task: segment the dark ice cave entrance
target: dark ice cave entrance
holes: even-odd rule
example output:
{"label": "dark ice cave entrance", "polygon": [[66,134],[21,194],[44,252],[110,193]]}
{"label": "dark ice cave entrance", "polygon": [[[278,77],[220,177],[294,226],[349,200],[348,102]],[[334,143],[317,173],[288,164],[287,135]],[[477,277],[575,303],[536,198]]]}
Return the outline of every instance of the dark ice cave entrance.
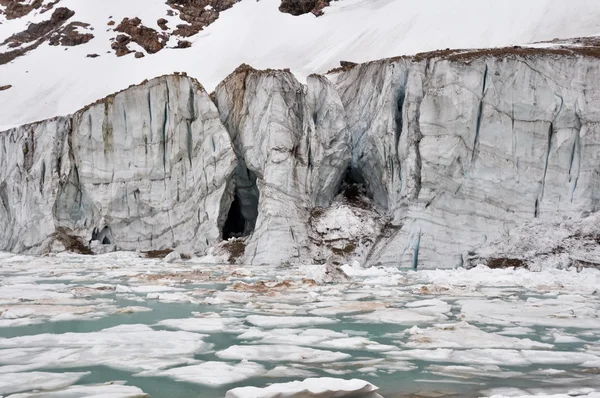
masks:
{"label": "dark ice cave entrance", "polygon": [[224,240],[228,240],[231,238],[235,238],[243,236],[246,224],[246,220],[242,212],[240,202],[238,195],[235,195],[234,200],[231,205],[228,215],[223,228],[222,234]]}
{"label": "dark ice cave entrance", "polygon": [[257,218],[258,218],[259,192],[256,175],[244,166],[238,166],[235,177],[235,190],[234,197],[228,212],[222,228],[222,236],[225,241],[231,238],[236,238],[249,236],[254,230]]}
{"label": "dark ice cave entrance", "polygon": [[112,234],[112,233],[111,229],[107,226],[105,226],[102,230],[98,231],[95,227],[92,233],[92,237],[90,241],[99,241],[104,245],[108,245],[112,244],[111,238]]}
{"label": "dark ice cave entrance", "polygon": [[338,191],[338,195],[343,193],[343,195],[349,203],[357,205],[363,203],[362,198],[367,196],[367,191],[365,187],[364,179],[361,174],[361,173],[351,167],[346,170]]}

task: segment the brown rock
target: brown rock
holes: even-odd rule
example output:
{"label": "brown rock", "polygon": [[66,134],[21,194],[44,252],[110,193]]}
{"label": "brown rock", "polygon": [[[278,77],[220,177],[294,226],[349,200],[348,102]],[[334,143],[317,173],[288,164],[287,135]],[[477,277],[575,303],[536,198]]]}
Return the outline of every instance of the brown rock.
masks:
{"label": "brown rock", "polygon": [[32,10],[40,8],[43,4],[43,0],[35,0],[29,4],[23,4],[23,0],[0,0],[0,5],[4,6],[6,7],[5,11],[6,17],[9,20],[13,19],[20,18],[29,14]]}
{"label": "brown rock", "polygon": [[119,57],[123,56],[132,52],[133,51],[129,49],[127,45],[131,42],[131,38],[130,37],[126,35],[121,34],[116,37],[115,41],[111,44],[111,48],[115,51],[117,56]]}
{"label": "brown rock", "polygon": [[323,9],[328,6],[332,0],[282,0],[279,10],[284,13],[288,13],[296,16],[306,14],[310,12],[317,16],[323,15]]}
{"label": "brown rock", "polygon": [[106,24],[109,26],[113,26],[115,25],[115,21],[111,21],[113,20],[110,21]]}
{"label": "brown rock", "polygon": [[189,37],[196,34],[200,31],[202,30],[202,26],[195,26],[188,24],[179,24],[178,26],[177,24],[177,29],[172,33],[175,35],[185,37]]}
{"label": "brown rock", "polygon": [[211,24],[218,19],[220,12],[224,11],[230,8],[240,0],[167,0],[168,5],[179,12],[179,17],[188,24],[177,25],[177,30],[173,32],[176,35],[187,37],[191,36],[199,32],[205,27]]}
{"label": "brown rock", "polygon": [[131,40],[140,45],[146,51],[151,54],[158,52],[165,46],[168,39],[168,36],[159,33],[155,30],[142,25],[140,19],[136,17],[132,19],[126,18],[115,28],[115,31],[126,33],[130,36]]}
{"label": "brown rock", "polygon": [[78,30],[79,27],[84,28],[88,28],[91,26],[89,24],[80,22],[72,22],[50,36],[49,45],[75,46],[83,44],[88,42],[94,38],[94,35],[90,33],[80,33]]}
{"label": "brown rock", "polygon": [[158,26],[163,30],[168,30],[168,24],[167,26],[168,21],[166,19],[162,18],[161,18],[157,20],[157,22]]}
{"label": "brown rock", "polygon": [[11,36],[2,43],[4,44],[13,43],[17,43],[21,44],[25,43],[29,43],[43,38],[51,32],[57,29],[76,13],[64,7],[56,9],[49,20],[38,23],[33,23],[29,25],[27,29]]}
{"label": "brown rock", "polygon": [[186,40],[179,40],[176,48],[181,48],[183,49],[188,48],[192,46],[192,43]]}
{"label": "brown rock", "polygon": [[8,84],[10,85],[6,85],[0,86],[0,91],[4,91],[9,89],[12,88],[12,85]]}
{"label": "brown rock", "polygon": [[145,57],[145,54],[142,52],[136,52],[135,54],[135,58],[137,58],[137,59]]}

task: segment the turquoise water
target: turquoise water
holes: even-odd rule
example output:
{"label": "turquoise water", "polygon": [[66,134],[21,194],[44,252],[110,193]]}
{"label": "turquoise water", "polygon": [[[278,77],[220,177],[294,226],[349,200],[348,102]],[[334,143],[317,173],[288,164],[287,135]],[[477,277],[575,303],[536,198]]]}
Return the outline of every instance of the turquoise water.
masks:
{"label": "turquoise water", "polygon": [[[481,396],[481,391],[499,387],[532,388],[548,389],[554,387],[600,387],[600,382],[589,373],[585,373],[583,368],[571,365],[536,365],[523,367],[501,366],[498,371],[515,371],[522,375],[508,378],[494,377],[494,370],[487,376],[474,376],[454,377],[432,373],[430,366],[470,366],[463,363],[430,362],[418,359],[407,361],[415,367],[411,370],[390,372],[380,368],[376,373],[359,371],[364,366],[347,363],[352,361],[385,358],[384,354],[371,351],[339,350],[352,355],[351,359],[333,364],[307,364],[302,368],[323,377],[359,378],[370,382],[380,387],[382,396],[391,398],[405,394],[412,394],[438,392],[443,395],[467,397]],[[149,307],[153,311],[113,315],[98,319],[49,322],[33,325],[5,328],[0,328],[0,339],[41,334],[89,333],[124,324],[143,324],[152,326],[156,330],[173,330],[155,325],[162,320],[190,318],[194,312],[222,312],[230,310],[240,310],[242,315],[246,313],[245,303],[213,306],[185,303],[168,303],[151,300],[139,301],[125,299],[115,293],[92,297],[113,300],[110,304],[118,307],[137,306]],[[101,366],[61,369],[35,369],[52,372],[92,372],[77,383],[79,384],[102,383],[121,380],[140,388],[155,398],[216,398],[223,397],[229,389],[242,386],[264,386],[271,383],[292,381],[296,378],[251,378],[238,383],[215,388],[178,381],[164,377],[138,377],[132,373]],[[397,341],[406,339],[383,337],[387,333],[400,333],[413,325],[378,324],[358,323],[345,314],[336,316],[338,323],[327,325],[318,325],[310,328],[327,329],[352,335],[351,330],[380,344],[399,346]],[[214,354],[231,346],[245,344],[236,334],[224,333],[213,333],[202,340],[215,346],[211,352],[193,356],[200,361],[223,361]],[[564,328],[560,332],[577,336],[585,341],[579,343],[555,344],[554,351],[576,352],[584,350],[586,343],[595,343],[595,336],[580,336],[584,329]],[[556,328],[525,325],[533,329],[534,333],[517,337],[547,343],[546,337]],[[452,305],[449,322],[455,322],[460,319],[460,307],[454,303],[457,299],[439,295],[441,299]],[[187,290],[200,288],[222,290],[228,286],[224,283],[203,283],[182,286]],[[393,306],[400,306],[407,300],[429,299],[439,297],[434,295],[422,296],[399,296]],[[520,301],[533,296],[543,299],[548,297],[525,292],[521,289],[509,288]],[[547,376],[531,374],[542,369],[554,369],[567,371],[562,376]],[[502,328],[492,325],[472,323],[485,331],[489,327],[497,331]],[[74,282],[70,287],[91,285],[102,281]],[[290,363],[261,362],[268,369]],[[42,280],[39,284],[70,283],[67,281]],[[328,368],[346,371],[341,375],[327,373]],[[344,293],[360,293],[360,289],[352,289]],[[7,278],[16,275],[6,273]],[[137,296],[144,299],[145,293]],[[431,325],[418,325],[423,328]],[[0,367],[2,362],[0,350]]]}

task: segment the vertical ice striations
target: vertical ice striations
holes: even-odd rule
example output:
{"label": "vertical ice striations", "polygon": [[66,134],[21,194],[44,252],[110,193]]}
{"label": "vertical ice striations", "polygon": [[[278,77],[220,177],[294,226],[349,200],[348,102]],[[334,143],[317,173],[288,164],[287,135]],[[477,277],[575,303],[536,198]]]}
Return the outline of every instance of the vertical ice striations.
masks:
{"label": "vertical ice striations", "polygon": [[[378,203],[387,208],[401,229],[377,246],[369,260],[371,264],[411,266],[418,248],[419,267],[450,267],[460,265],[465,253],[497,238],[515,225],[534,218],[550,219],[556,216],[578,217],[597,210],[599,201],[600,146],[599,120],[600,68],[595,59],[538,55],[530,57],[510,56],[503,57],[475,56],[469,59],[459,57],[433,58],[408,62],[404,60],[388,60],[358,66],[333,76],[347,111],[356,163],[374,179],[372,191]],[[388,171],[397,168],[394,157],[387,156],[389,145],[398,129],[400,133],[397,150],[402,181],[393,182]],[[396,110],[389,104],[402,98],[402,128],[388,128]],[[370,152],[362,149],[369,140],[373,142]]]}
{"label": "vertical ice striations", "polygon": [[328,80],[320,76],[309,77],[307,86],[301,85],[289,71],[258,71],[243,65],[216,88],[216,100],[222,121],[229,132],[238,157],[235,185],[235,194],[242,206],[242,214],[257,214],[254,229],[247,242],[245,261],[254,264],[272,263],[307,258],[309,245],[307,221],[312,208],[316,206],[328,206],[336,192],[349,161],[349,150],[343,106],[334,88]]}
{"label": "vertical ice striations", "polygon": [[[324,236],[335,235],[339,226],[346,244],[337,248],[336,261],[357,258],[371,266],[379,264],[412,268],[451,267],[464,264],[470,252],[500,238],[510,229],[533,220],[538,223],[565,217],[574,220],[598,210],[600,199],[600,70],[597,58],[553,52],[505,49],[493,52],[447,52],[385,60],[346,67],[325,77],[312,75],[304,86],[288,71],[258,71],[243,65],[216,88],[214,105],[194,80],[181,76],[162,77],[124,91],[88,107],[71,117],[57,118],[0,133],[0,250],[42,252],[57,239],[67,246],[86,245],[90,239],[127,250],[175,248],[200,254],[224,238],[245,236],[245,254],[239,261],[254,264],[277,264],[287,261],[312,262],[319,250],[319,261],[330,261],[312,237],[315,215],[325,214]],[[363,183],[374,205],[368,223],[359,217],[364,208],[354,214],[361,231],[374,231],[365,246],[343,229],[345,220],[330,215],[351,214],[350,203],[334,198],[348,169],[351,181]]]}
{"label": "vertical ice striations", "polygon": [[57,239],[67,246],[86,247],[90,240],[97,239],[99,244],[112,245],[124,250],[177,248],[189,252],[202,251],[220,239],[220,233],[217,223],[226,186],[235,166],[235,157],[227,133],[220,122],[217,110],[202,87],[194,80],[183,76],[173,75],[151,80],[104,99],[67,118],[59,118],[0,133],[0,157],[3,200],[0,239],[0,248],[5,250],[43,252]]}

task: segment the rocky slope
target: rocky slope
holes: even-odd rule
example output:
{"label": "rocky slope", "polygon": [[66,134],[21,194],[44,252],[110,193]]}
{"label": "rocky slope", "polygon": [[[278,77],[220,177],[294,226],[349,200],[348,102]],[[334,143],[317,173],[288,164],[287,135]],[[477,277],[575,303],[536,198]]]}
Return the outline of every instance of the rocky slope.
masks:
{"label": "rocky slope", "polygon": [[[597,211],[600,200],[599,158],[600,154],[600,69],[595,44],[588,41],[548,48],[511,48],[475,51],[444,51],[354,65],[348,64],[326,76],[312,75],[304,86],[287,70],[258,71],[243,65],[216,87],[215,106],[198,84],[183,75],[160,78],[110,97],[75,114],[0,133],[0,213],[0,249],[37,252],[49,249],[54,239],[68,245],[73,238],[86,248],[91,238],[97,251],[103,241],[122,249],[173,249],[203,255],[210,246],[223,250],[222,238],[237,242],[236,261],[255,264],[291,262],[339,262],[357,260],[364,264],[410,267],[455,267],[475,261],[478,249],[504,237],[511,229],[534,222],[543,227],[563,217],[572,223]],[[494,256],[508,256],[497,249]]]}

